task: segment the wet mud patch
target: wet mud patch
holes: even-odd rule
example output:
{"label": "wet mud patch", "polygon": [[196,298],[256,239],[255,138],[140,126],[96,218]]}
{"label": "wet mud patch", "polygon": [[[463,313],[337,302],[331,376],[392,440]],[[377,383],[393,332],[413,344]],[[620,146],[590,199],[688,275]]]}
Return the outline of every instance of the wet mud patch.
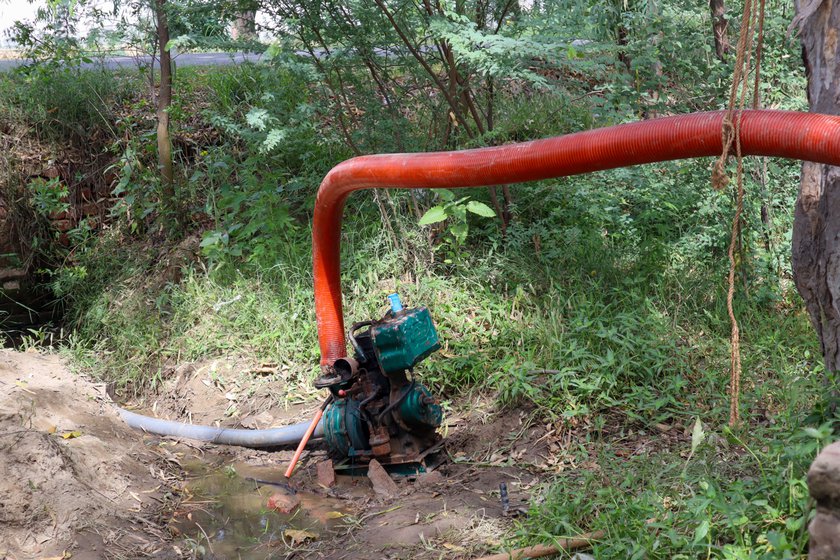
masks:
{"label": "wet mud patch", "polygon": [[[183,489],[184,500],[173,517],[173,526],[180,537],[177,546],[184,555],[200,558],[235,558],[250,559],[279,558],[317,558],[332,559],[409,558],[470,557],[498,546],[512,521],[504,516],[498,490],[501,481],[509,485],[514,508],[528,500],[524,488],[533,477],[519,469],[446,464],[434,472],[414,477],[396,477],[398,494],[389,498],[378,497],[365,476],[337,475],[335,486],[328,488],[318,484],[314,465],[299,472],[290,482],[282,476],[283,464],[255,466],[237,462],[212,465],[184,462],[192,472]],[[291,509],[271,509],[279,494],[281,504],[293,503]],[[325,454],[317,451],[318,459],[325,459]]]}
{"label": "wet mud patch", "polygon": [[190,474],[184,488],[184,499],[172,520],[172,531],[183,536],[179,544],[184,554],[207,558],[240,558],[244,560],[256,560],[292,553],[310,541],[329,541],[342,530],[343,520],[351,513],[346,501],[324,494],[295,489],[285,480],[279,467],[255,466],[239,463],[212,466],[198,460],[184,463]]}
{"label": "wet mud patch", "polygon": [[[293,450],[265,451],[205,446],[199,462],[182,461],[190,473],[183,491],[185,499],[172,522],[181,536],[177,544],[184,554],[204,558],[297,558],[350,559],[472,558],[498,549],[513,525],[513,516],[524,510],[535,492],[542,490],[540,470],[519,465],[516,456],[524,446],[547,453],[547,440],[529,446],[546,433],[543,426],[530,427],[527,414],[513,412],[500,415],[453,415],[446,458],[433,472],[411,477],[394,477],[398,492],[387,499],[376,494],[367,476],[347,476],[339,470],[334,487],[322,486],[317,475],[317,465],[329,457],[324,447],[310,447],[291,481],[282,476]],[[299,496],[300,504],[288,514],[272,510],[268,503],[276,494]],[[502,482],[507,486],[509,497],[507,516],[498,490]]]}
{"label": "wet mud patch", "polygon": [[[254,450],[162,438],[133,431],[122,423],[104,386],[75,375],[56,356],[2,351],[0,360],[0,558],[203,558],[318,558],[329,559],[474,558],[497,549],[515,521],[504,513],[498,485],[506,483],[510,497],[509,509],[515,512],[540,490],[545,469],[538,466],[556,440],[545,437],[548,427],[533,424],[523,412],[497,413],[491,404],[468,403],[447,418],[445,459],[435,471],[415,477],[396,477],[396,493],[387,498],[376,493],[367,477],[338,474],[334,487],[318,483],[317,465],[328,458],[324,444],[316,442],[308,448],[291,483],[281,476],[294,450]],[[318,402],[285,407],[272,397],[264,402],[240,397],[242,416],[225,416],[220,400],[205,421],[248,428],[246,418],[268,412],[253,428],[283,425],[309,418]],[[203,383],[208,374],[186,375],[179,391],[193,398],[184,412],[161,405],[160,414],[188,421],[210,397],[227,401],[232,383],[223,379],[224,387]],[[290,501],[295,504],[289,509],[270,507]]]}

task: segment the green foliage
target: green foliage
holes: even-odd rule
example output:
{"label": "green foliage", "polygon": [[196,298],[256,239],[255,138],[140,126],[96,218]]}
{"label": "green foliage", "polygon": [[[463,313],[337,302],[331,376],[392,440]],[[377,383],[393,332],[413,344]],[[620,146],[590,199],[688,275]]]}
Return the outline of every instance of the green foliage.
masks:
{"label": "green foliage", "polygon": [[57,178],[47,180],[42,178],[37,178],[29,182],[29,188],[31,192],[34,207],[39,214],[44,217],[48,217],[52,213],[59,213],[66,212],[69,208],[68,198],[69,194],[68,187]]}
{"label": "green foliage", "polygon": [[[157,199],[154,195],[157,182],[155,174],[145,166],[138,151],[144,149],[140,146],[130,145],[124,145],[117,143],[113,148],[119,155],[119,159],[108,169],[117,173],[118,179],[114,187],[113,194],[121,199],[111,210],[111,215],[124,217],[131,231],[136,232],[143,222],[143,220],[157,209]],[[125,129],[130,129],[132,126],[130,117],[119,124]]]}
{"label": "green foliage", "polygon": [[[0,127],[4,132],[4,173],[0,174],[0,191],[11,213],[4,225],[4,237],[16,231],[20,242],[17,254],[11,259],[50,275],[53,267],[72,266],[66,259],[76,245],[86,242],[91,236],[91,225],[83,219],[63,235],[51,225],[51,220],[72,219],[70,203],[79,200],[77,182],[101,180],[105,165],[103,155],[114,131],[114,119],[123,102],[132,95],[135,84],[130,76],[60,65],[40,64],[28,68],[0,74]],[[65,172],[53,178],[56,170]]]}
{"label": "green foliage", "polygon": [[[807,524],[813,514],[802,474],[819,450],[830,438],[831,429],[824,426],[819,429],[800,430],[793,433],[772,428],[762,429],[746,442],[726,429],[720,434],[707,434],[707,441],[697,446],[698,456],[689,459],[686,470],[677,470],[673,456],[679,448],[660,450],[628,460],[619,460],[616,454],[621,448],[607,442],[595,443],[597,471],[583,471],[580,476],[561,475],[548,492],[545,505],[534,507],[519,531],[525,540],[542,542],[549,535],[575,535],[583,530],[605,530],[609,537],[594,543],[592,553],[598,558],[610,559],[641,558],[684,559],[701,557],[737,560],[801,558],[807,544]],[[751,476],[737,476],[739,472],[752,472]],[[738,453],[745,445],[748,453]]]}
{"label": "green foliage", "polygon": [[195,0],[185,0],[180,2],[172,2],[168,16],[168,22],[170,29],[170,36],[174,38],[189,37],[195,42],[210,39],[228,39],[227,27],[233,18],[230,12],[220,10],[218,5],[214,3]]}
{"label": "green foliage", "polygon": [[471,200],[469,196],[456,199],[455,194],[445,188],[437,191],[443,203],[429,208],[419,220],[418,225],[425,226],[448,221],[447,233],[448,237],[446,245],[442,246],[446,251],[447,256],[445,263],[451,263],[453,258],[457,258],[467,238],[469,231],[468,213],[485,218],[496,218],[495,211],[482,202]]}
{"label": "green foliage", "polygon": [[473,68],[480,76],[522,80],[538,86],[548,86],[546,77],[529,69],[529,62],[534,59],[548,60],[554,65],[564,67],[573,56],[573,51],[569,51],[569,45],[532,38],[515,37],[482,30],[470,18],[450,11],[445,17],[433,18],[430,24],[430,30],[436,38],[447,42],[452,48],[459,62]]}
{"label": "green foliage", "polygon": [[14,21],[7,32],[12,42],[22,50],[26,59],[33,61],[33,67],[47,66],[54,70],[63,66],[70,67],[87,60],[82,51],[83,41],[78,37],[76,32],[81,20],[82,10],[86,3],[84,0],[68,0],[70,1],[49,2],[38,8],[35,19],[28,21]]}
{"label": "green foliage", "polygon": [[96,70],[82,70],[73,66],[62,67],[38,65],[8,76],[0,76],[0,113],[6,118],[33,128],[38,137],[53,141],[69,141],[80,145],[89,141],[89,136],[99,131],[109,134],[114,112],[124,98],[130,96],[135,85],[131,79],[116,76],[111,72]]}
{"label": "green foliage", "polygon": [[189,181],[207,187],[207,210],[214,220],[214,227],[205,233],[201,243],[204,252],[215,262],[242,257],[268,263],[275,257],[277,245],[288,243],[288,235],[297,228],[289,207],[304,204],[326,171],[346,155],[335,137],[318,128],[318,110],[309,102],[306,87],[307,74],[299,68],[287,67],[278,61],[275,67],[244,65],[217,73],[210,78],[214,93],[214,108],[206,113],[207,119],[222,131],[228,143],[201,153]]}

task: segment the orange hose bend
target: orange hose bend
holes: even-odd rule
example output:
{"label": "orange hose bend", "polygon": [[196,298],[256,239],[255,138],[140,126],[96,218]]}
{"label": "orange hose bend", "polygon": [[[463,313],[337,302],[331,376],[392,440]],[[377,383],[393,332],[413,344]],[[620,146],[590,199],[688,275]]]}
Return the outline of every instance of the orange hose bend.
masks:
{"label": "orange hose bend", "polygon": [[[462,188],[525,182],[661,161],[719,155],[722,150],[722,128],[725,111],[669,117],[593,130],[546,139],[497,147],[447,152],[379,155],[356,157],[334,167],[323,180],[316,199],[313,226],[313,265],[316,312],[322,367],[331,365],[346,354],[340,279],[340,239],[343,208],[348,195],[357,190],[375,188]],[[840,166],[840,117],[819,114],[776,111],[743,111],[741,127],[742,153],[746,155],[775,156]]]}

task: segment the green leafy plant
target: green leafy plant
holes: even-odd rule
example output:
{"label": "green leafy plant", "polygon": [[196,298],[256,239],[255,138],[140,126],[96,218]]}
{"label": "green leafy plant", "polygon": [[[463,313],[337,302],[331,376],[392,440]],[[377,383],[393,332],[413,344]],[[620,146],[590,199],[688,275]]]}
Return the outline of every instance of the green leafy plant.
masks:
{"label": "green leafy plant", "polygon": [[456,198],[453,192],[442,188],[438,192],[443,203],[434,206],[428,209],[418,222],[419,226],[425,226],[447,222],[447,243],[452,252],[452,256],[456,255],[461,247],[466,241],[469,230],[468,213],[485,218],[493,218],[497,215],[490,207],[479,201],[471,200],[469,196]]}
{"label": "green leafy plant", "polygon": [[28,186],[31,193],[33,206],[40,215],[48,217],[52,214],[59,214],[65,212],[70,208],[69,201],[69,190],[66,184],[58,178],[47,179],[41,178],[31,180]]}

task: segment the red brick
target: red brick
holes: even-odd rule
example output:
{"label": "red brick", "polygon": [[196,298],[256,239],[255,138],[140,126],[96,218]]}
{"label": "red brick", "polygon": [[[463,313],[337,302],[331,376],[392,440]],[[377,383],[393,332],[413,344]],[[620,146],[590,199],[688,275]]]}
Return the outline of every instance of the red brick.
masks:
{"label": "red brick", "polygon": [[267,504],[268,509],[274,510],[284,514],[292,513],[300,504],[300,497],[295,494],[277,493],[269,497]]}
{"label": "red brick", "polygon": [[64,232],[68,231],[74,227],[73,221],[66,219],[63,220],[57,220],[52,222],[53,227],[59,231]]}
{"label": "red brick", "polygon": [[334,486],[336,481],[335,473],[333,463],[330,459],[317,464],[317,479],[319,484],[327,488]]}
{"label": "red brick", "polygon": [[15,279],[19,279],[26,276],[25,270],[18,268],[2,268],[0,271],[0,281]]}
{"label": "red brick", "polygon": [[376,459],[372,459],[369,464],[368,475],[373,487],[374,492],[384,497],[394,497],[398,492],[398,488],[395,482]]}
{"label": "red brick", "polygon": [[96,203],[86,203],[80,207],[79,211],[82,216],[100,215],[100,209]]}

